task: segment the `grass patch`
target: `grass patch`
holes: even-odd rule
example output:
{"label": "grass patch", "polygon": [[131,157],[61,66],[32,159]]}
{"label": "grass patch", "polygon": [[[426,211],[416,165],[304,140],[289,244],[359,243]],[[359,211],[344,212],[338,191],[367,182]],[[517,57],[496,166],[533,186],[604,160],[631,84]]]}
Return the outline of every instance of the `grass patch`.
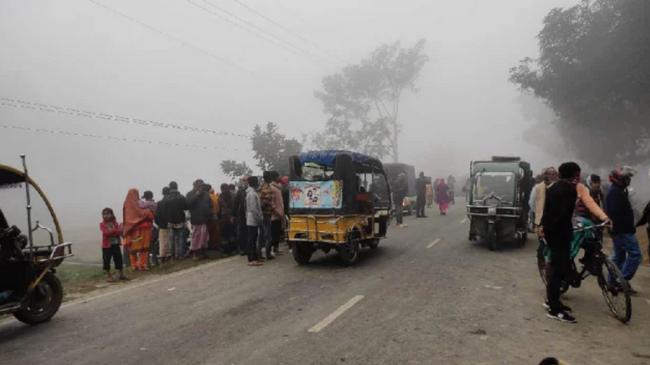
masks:
{"label": "grass patch", "polygon": [[[128,282],[118,281],[111,283],[107,282],[106,277],[101,266],[93,265],[72,265],[63,263],[57,270],[57,275],[61,281],[64,287],[64,301],[73,300],[85,294],[96,290],[114,286],[121,286],[128,285]],[[143,280],[155,276],[165,275],[212,262],[227,257],[218,252],[210,252],[210,259],[205,259],[194,261],[189,258],[182,260],[174,261],[152,268],[150,272],[136,271],[132,271],[129,267],[124,270],[125,274],[133,281]],[[117,272],[112,269],[114,278],[119,276]]]}

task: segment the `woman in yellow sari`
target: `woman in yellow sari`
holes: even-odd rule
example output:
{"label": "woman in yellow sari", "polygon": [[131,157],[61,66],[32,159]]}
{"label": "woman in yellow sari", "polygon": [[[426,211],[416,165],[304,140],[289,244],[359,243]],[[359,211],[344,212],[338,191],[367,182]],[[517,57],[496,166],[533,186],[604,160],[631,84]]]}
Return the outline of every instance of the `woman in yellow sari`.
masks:
{"label": "woman in yellow sari", "polygon": [[133,270],[149,271],[147,264],[149,251],[149,247],[151,242],[151,231],[154,218],[154,214],[153,210],[146,207],[140,202],[138,189],[132,188],[128,193],[123,207],[124,227],[124,246],[129,248],[131,266]]}

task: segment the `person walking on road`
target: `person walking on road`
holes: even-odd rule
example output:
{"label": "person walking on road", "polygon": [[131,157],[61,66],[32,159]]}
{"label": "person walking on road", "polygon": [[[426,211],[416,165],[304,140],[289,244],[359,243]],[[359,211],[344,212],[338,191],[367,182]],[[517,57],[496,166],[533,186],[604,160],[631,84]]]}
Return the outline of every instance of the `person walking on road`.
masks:
{"label": "person walking on road", "polygon": [[400,173],[397,178],[393,185],[392,192],[393,190],[393,197],[395,208],[396,224],[398,228],[403,228],[408,226],[403,223],[403,201],[405,198],[407,193],[406,176],[404,173]]}
{"label": "person walking on road", "polygon": [[440,178],[436,190],[436,200],[439,206],[440,215],[446,215],[446,212],[449,207],[450,198],[449,197],[449,187],[445,182],[445,178]]}
{"label": "person walking on road", "polygon": [[573,237],[573,217],[578,196],[576,187],[580,181],[580,167],[574,162],[563,163],[559,168],[560,180],[546,188],[544,208],[537,234],[546,241],[551,253],[547,269],[548,282],[547,289],[547,298],[544,306],[548,308],[547,317],[564,322],[575,323],[576,319],[568,313],[572,309],[560,302],[560,289],[564,278],[570,267],[570,250]]}
{"label": "person walking on road", "polygon": [[104,208],[102,211],[102,216],[103,220],[100,224],[100,229],[102,233],[102,244],[103,268],[106,273],[108,282],[113,282],[114,280],[110,268],[111,260],[113,260],[115,268],[119,273],[119,280],[128,280],[123,271],[123,265],[122,256],[120,248],[121,244],[121,229],[111,208]]}
{"label": "person walking on road", "polygon": [[187,206],[190,212],[190,221],[192,225],[192,240],[191,245],[192,253],[192,257],[195,261],[199,259],[199,252],[203,257],[207,257],[207,245],[209,237],[208,232],[208,224],[212,218],[212,201],[205,190],[203,180],[199,179],[193,183],[194,189],[187,194]]}
{"label": "person walking on road", "polygon": [[[606,210],[607,214],[615,223],[609,231],[613,241],[613,254],[611,259],[618,267],[621,271],[624,278],[629,282],[634,276],[642,260],[642,253],[637,239],[635,235],[636,229],[634,218],[634,212],[629,199],[628,188],[631,182],[631,178],[635,175],[636,171],[628,167],[614,169],[609,176],[611,184],[606,197]],[[630,292],[636,295],[636,291],[630,287]]]}
{"label": "person walking on road", "polygon": [[431,182],[430,179],[427,181],[426,188],[426,206],[427,208],[431,208],[433,203],[433,195],[434,195],[433,191],[433,187]]}
{"label": "person walking on road", "polygon": [[124,226],[124,245],[128,247],[132,270],[150,271],[147,266],[150,243],[151,243],[151,230],[153,225],[154,215],[152,210],[144,207],[144,204],[140,204],[138,189],[132,188],[128,193],[123,206]]}
{"label": "person walking on road", "polygon": [[416,204],[416,218],[426,218],[425,212],[426,196],[426,190],[427,180],[424,175],[424,172],[420,172],[418,179],[416,181],[416,191],[417,195]]}
{"label": "person walking on road", "polygon": [[454,176],[453,175],[449,175],[447,182],[448,187],[450,204],[455,206],[455,188],[456,180]]}
{"label": "person walking on road", "polygon": [[248,177],[248,187],[246,195],[246,219],[248,242],[246,249],[248,256],[248,266],[260,266],[263,264],[259,261],[257,243],[259,230],[263,223],[263,218],[260,198],[257,191],[259,184],[258,178],[254,176]]}
{"label": "person walking on road", "polygon": [[186,232],[186,221],[185,210],[187,210],[186,199],[178,190],[178,186],[176,182],[172,181],[169,185],[170,191],[168,202],[166,204],[169,216],[169,221],[168,225],[169,229],[169,247],[171,256],[176,259],[182,259],[185,254],[185,243],[187,239]]}
{"label": "person walking on road", "polygon": [[242,179],[240,187],[235,197],[233,207],[233,215],[235,219],[237,228],[237,234],[238,246],[241,256],[246,255],[248,243],[247,240],[248,235],[247,234],[248,229],[246,221],[246,198],[248,186],[248,180],[249,178],[246,174]]}

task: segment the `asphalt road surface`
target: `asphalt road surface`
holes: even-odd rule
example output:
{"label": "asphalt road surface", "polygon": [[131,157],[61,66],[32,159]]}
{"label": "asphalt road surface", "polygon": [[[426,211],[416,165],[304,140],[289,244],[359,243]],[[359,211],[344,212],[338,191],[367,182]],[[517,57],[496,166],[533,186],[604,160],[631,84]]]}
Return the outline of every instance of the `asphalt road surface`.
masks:
{"label": "asphalt road surface", "polygon": [[593,278],[586,281],[580,290],[571,289],[564,298],[566,304],[572,306],[579,324],[566,324],[548,319],[542,306],[544,290],[535,265],[535,241],[532,237],[525,248],[509,247],[498,253],[489,252],[485,244],[467,242],[467,223],[458,205],[445,218],[430,210],[428,219],[407,218],[410,227],[401,229],[391,226],[389,237],[375,250],[364,249],[358,265],[348,268],[343,266],[335,253],[315,255],[310,266],[298,266],[288,254],[259,268],[247,267],[244,258],[231,258],[147,282],[138,282],[106,292],[92,294],[87,299],[66,304],[50,322],[33,328],[11,320],[0,322],[0,364],[22,365],[209,364],[302,364],[536,364],[544,357],[557,356],[572,364],[650,364],[650,280],[647,266],[642,268],[634,283],[641,293],[633,299],[633,317],[629,325],[622,324],[612,317]]}

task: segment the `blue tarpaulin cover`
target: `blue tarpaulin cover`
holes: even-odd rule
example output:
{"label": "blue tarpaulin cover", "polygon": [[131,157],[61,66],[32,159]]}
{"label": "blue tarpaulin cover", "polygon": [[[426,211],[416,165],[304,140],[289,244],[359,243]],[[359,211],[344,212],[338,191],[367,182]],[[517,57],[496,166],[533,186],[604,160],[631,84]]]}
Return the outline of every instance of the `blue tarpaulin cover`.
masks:
{"label": "blue tarpaulin cover", "polygon": [[301,164],[312,163],[327,167],[332,167],[334,162],[335,157],[339,154],[344,153],[350,154],[354,163],[365,165],[376,166],[381,168],[382,164],[379,160],[373,157],[355,152],[343,150],[327,150],[323,151],[311,151],[300,154],[300,160]]}

